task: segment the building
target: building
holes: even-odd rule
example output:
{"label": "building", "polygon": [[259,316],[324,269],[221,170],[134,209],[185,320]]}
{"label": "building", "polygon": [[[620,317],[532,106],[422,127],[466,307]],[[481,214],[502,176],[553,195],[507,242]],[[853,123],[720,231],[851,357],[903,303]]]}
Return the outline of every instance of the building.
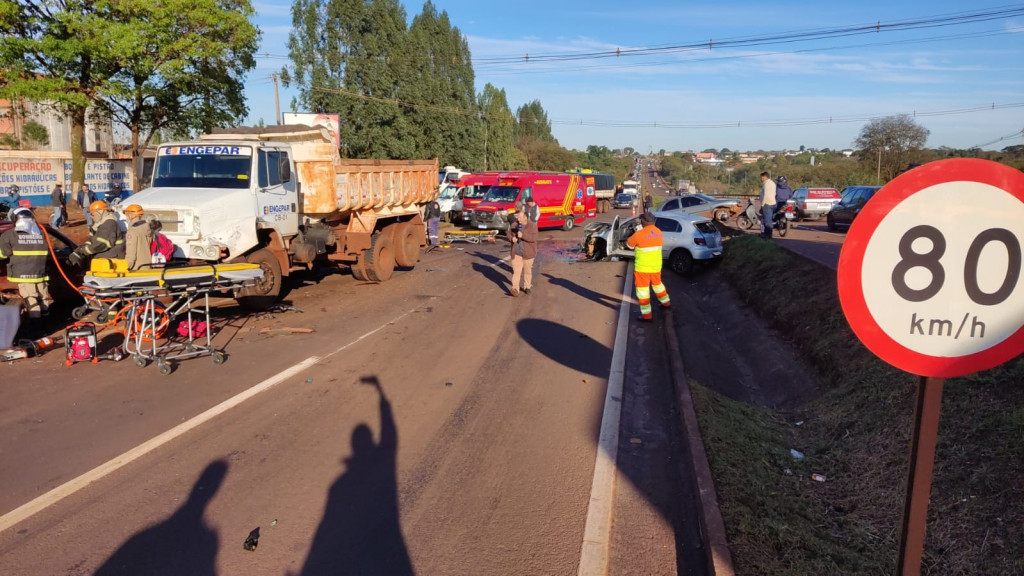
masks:
{"label": "building", "polygon": [[[25,150],[56,152],[71,152],[71,120],[60,112],[59,108],[51,102],[33,102],[22,99],[16,100],[0,99],[0,149],[16,149],[6,141],[12,139],[17,142],[22,142]],[[84,134],[83,151],[92,154],[98,154],[102,157],[113,157],[113,129],[110,119],[100,120],[88,112]],[[24,127],[29,122],[36,122],[47,130],[48,144],[38,144],[24,139]],[[2,138],[5,134],[8,138]]]}

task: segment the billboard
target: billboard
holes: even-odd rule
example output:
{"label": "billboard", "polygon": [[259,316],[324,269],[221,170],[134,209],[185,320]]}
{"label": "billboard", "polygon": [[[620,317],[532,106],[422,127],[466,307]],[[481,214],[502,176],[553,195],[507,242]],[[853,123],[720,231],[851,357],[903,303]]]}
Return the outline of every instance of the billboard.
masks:
{"label": "billboard", "polygon": [[340,147],[340,133],[339,128],[340,120],[338,114],[297,113],[286,112],[283,115],[284,124],[290,125],[295,124],[302,124],[312,126],[322,126],[328,129],[334,139],[336,147]]}
{"label": "billboard", "polygon": [[[23,151],[6,151],[0,155],[0,195],[5,195],[12,184],[18,185],[22,199],[31,200],[31,206],[51,205],[50,193],[55,184],[62,184],[66,193],[77,193],[70,189],[72,166],[70,154]],[[84,181],[94,192],[104,193],[110,190],[114,182],[120,183],[125,191],[130,191],[132,179],[131,160],[86,159]]]}

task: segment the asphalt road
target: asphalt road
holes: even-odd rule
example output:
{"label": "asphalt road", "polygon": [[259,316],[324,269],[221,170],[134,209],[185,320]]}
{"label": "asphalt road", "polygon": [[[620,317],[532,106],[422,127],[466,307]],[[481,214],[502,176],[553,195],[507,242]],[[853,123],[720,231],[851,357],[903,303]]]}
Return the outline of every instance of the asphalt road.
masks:
{"label": "asphalt road", "polygon": [[[573,574],[579,566],[626,263],[580,263],[575,253],[579,232],[543,231],[532,296],[509,297],[505,244],[460,244],[425,255],[418,266],[381,285],[356,281],[344,270],[302,275],[285,301],[301,309],[248,316],[227,300],[215,310],[216,341],[230,356],[222,366],[203,358],[181,361],[169,377],[126,361],[64,366],[57,353],[5,366],[0,398],[0,516],[32,507],[0,534],[0,573],[7,575],[66,574],[219,574],[262,575],[348,573],[395,574]],[[650,327],[629,325],[620,435],[608,552],[613,573],[703,574],[703,560],[659,336]],[[309,334],[260,335],[260,328],[313,328]],[[226,410],[223,404],[257,388],[262,391]],[[246,550],[242,543],[258,534],[256,550]],[[77,478],[82,485],[55,493]]]}

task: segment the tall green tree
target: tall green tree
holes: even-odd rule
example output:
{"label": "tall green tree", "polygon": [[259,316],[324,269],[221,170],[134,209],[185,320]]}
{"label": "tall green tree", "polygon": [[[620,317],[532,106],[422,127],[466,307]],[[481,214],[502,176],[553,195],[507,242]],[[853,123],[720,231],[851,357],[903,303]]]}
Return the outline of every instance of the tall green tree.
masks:
{"label": "tall green tree", "polygon": [[215,0],[139,0],[121,5],[125,10],[117,16],[118,22],[133,33],[120,34],[115,40],[118,52],[124,55],[124,67],[101,88],[102,103],[115,120],[129,129],[131,136],[130,151],[136,163],[134,189],[138,190],[138,159],[157,133],[164,129],[175,133],[210,132],[214,127],[231,125],[243,119],[247,112],[243,88],[244,75],[255,66],[254,54],[258,48],[260,32],[251,22],[254,12],[247,0],[228,7]]}
{"label": "tall green tree", "polygon": [[517,120],[517,126],[516,137],[531,137],[542,141],[551,142],[556,142],[551,130],[551,124],[547,114],[539,100],[534,100],[519,107],[516,114]]}
{"label": "tall green tree", "polygon": [[365,0],[294,0],[292,8],[292,30],[289,35],[288,45],[291,67],[282,67],[281,78],[285,86],[295,85],[298,89],[298,94],[291,104],[292,110],[320,113],[341,113],[345,97],[341,92],[344,83],[345,63],[364,20]]}
{"label": "tall green tree", "polygon": [[478,113],[474,85],[474,75],[468,42],[457,27],[453,27],[446,12],[439,13],[429,0],[424,5],[421,13],[414,18],[409,30],[410,71],[403,86],[401,100],[409,104],[407,112],[411,122],[417,157],[438,157],[443,165],[449,164],[462,167],[474,166],[482,153],[483,128]]}
{"label": "tall green tree", "polygon": [[525,167],[525,159],[516,148],[514,134],[516,121],[509,107],[505,91],[487,83],[478,98],[479,106],[484,127],[484,156],[483,169],[488,170],[505,170],[521,168]]}
{"label": "tall green tree", "polygon": [[874,165],[879,184],[893,178],[911,162],[916,158],[916,154],[926,143],[930,131],[918,124],[909,115],[897,115],[873,120],[864,126],[855,142],[863,165]]}

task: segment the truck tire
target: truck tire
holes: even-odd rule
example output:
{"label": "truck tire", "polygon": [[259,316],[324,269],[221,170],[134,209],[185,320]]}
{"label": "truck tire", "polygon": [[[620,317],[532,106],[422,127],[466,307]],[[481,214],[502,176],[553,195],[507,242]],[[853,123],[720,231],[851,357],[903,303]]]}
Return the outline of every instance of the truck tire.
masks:
{"label": "truck tire", "polygon": [[421,239],[424,233],[422,227],[411,223],[402,223],[397,225],[394,235],[396,241],[395,248],[395,261],[398,266],[407,267],[414,267],[419,262]]}
{"label": "truck tire", "polygon": [[353,277],[359,281],[368,281],[369,279],[365,263],[365,256],[366,252],[359,255],[356,262],[350,265],[350,270]]}
{"label": "truck tire", "polygon": [[395,265],[395,253],[390,236],[378,233],[373,236],[371,240],[371,248],[364,252],[365,271],[369,280],[373,281],[382,282],[390,279],[393,273]]}
{"label": "truck tire", "polygon": [[575,224],[574,219],[575,218],[571,215],[566,218],[562,227],[564,231],[571,231]]}
{"label": "truck tire", "polygon": [[268,308],[274,304],[280,294],[283,276],[282,275],[281,268],[276,256],[269,249],[263,248],[247,256],[245,260],[249,263],[258,264],[263,272],[264,276],[256,285],[244,289],[239,293],[238,302],[244,307],[255,310],[262,310]]}

